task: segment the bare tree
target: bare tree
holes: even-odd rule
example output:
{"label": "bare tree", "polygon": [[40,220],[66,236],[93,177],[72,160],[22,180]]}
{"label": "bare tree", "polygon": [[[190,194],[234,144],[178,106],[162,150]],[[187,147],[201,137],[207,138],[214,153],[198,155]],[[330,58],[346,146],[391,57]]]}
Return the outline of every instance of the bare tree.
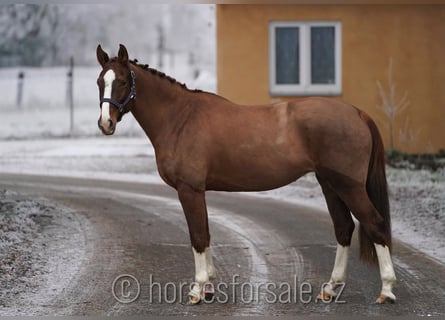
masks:
{"label": "bare tree", "polygon": [[[15,4],[0,6],[0,65],[22,65],[45,66],[66,65],[70,56],[75,56],[77,65],[96,65],[95,49],[99,43],[111,50],[116,50],[118,43],[126,44],[131,50],[132,56],[156,66],[156,58],[161,54],[168,54],[172,60],[173,55],[193,54],[197,66],[214,66],[215,48],[214,5],[188,4],[154,4],[138,3],[130,5],[126,4],[89,4],[88,6],[72,4]],[[159,40],[160,31],[158,26],[162,26],[162,45]]]}
{"label": "bare tree", "polygon": [[405,119],[404,126],[399,131],[399,141],[404,144],[410,146],[414,145],[418,142],[418,138],[422,130],[421,128],[413,129],[410,127],[410,123],[409,118]]}
{"label": "bare tree", "polygon": [[408,93],[406,90],[401,99],[397,100],[396,95],[396,85],[393,80],[393,62],[392,57],[389,59],[388,74],[388,91],[387,93],[378,79],[377,81],[377,85],[381,99],[382,99],[382,104],[376,107],[383,112],[387,118],[388,122],[389,139],[390,145],[390,149],[395,149],[394,136],[394,124],[396,117],[406,110],[410,103],[408,99]]}

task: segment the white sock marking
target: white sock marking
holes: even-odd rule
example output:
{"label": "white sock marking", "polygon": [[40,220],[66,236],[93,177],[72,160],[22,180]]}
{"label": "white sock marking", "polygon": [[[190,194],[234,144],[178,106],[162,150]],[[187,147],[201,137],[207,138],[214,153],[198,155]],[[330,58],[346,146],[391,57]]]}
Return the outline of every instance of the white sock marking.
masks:
{"label": "white sock marking", "polygon": [[334,266],[334,268],[331,276],[331,280],[338,283],[339,282],[344,282],[346,275],[347,264],[349,251],[350,246],[343,246],[339,244],[337,244],[337,248]]}
{"label": "white sock marking", "polygon": [[[199,253],[193,248],[192,248],[194,256],[195,266],[195,285],[194,285],[192,290],[189,294],[194,296],[201,297],[201,293],[204,283],[208,281],[209,280],[209,276],[207,271],[207,267],[206,252],[200,253]],[[208,249],[207,247],[206,250]]]}
{"label": "white sock marking", "polygon": [[344,246],[337,244],[336,256],[335,257],[334,267],[331,276],[331,278],[328,284],[324,289],[328,294],[332,296],[336,296],[335,288],[340,284],[344,283],[346,276],[347,264],[350,246]]}
{"label": "white sock marking", "polygon": [[386,296],[395,300],[395,296],[392,292],[392,286],[396,280],[396,278],[389,250],[388,246],[383,246],[378,244],[374,244],[377,254],[380,272],[382,283],[382,289],[381,294]]}
{"label": "white sock marking", "polygon": [[199,283],[203,283],[207,281],[208,281],[207,265],[206,260],[206,256],[205,252],[201,253],[198,253],[193,247],[193,251],[195,260],[195,281]]}
{"label": "white sock marking", "polygon": [[[115,79],[115,73],[114,71],[110,69],[105,74],[103,78],[104,78],[104,93],[103,98],[111,98],[112,92],[112,86],[113,82]],[[109,119],[110,119],[110,104],[107,102],[102,103],[101,118],[102,125],[106,125],[107,124]]]}

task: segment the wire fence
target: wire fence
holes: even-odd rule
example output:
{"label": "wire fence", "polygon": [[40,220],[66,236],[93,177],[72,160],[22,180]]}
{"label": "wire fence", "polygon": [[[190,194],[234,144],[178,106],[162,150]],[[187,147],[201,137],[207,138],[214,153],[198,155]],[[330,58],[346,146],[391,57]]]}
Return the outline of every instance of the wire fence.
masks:
{"label": "wire fence", "polygon": [[74,105],[78,107],[85,107],[98,102],[98,93],[96,83],[96,79],[101,69],[94,67],[78,67],[72,70],[68,67],[38,68],[8,68],[0,69],[0,86],[2,89],[2,101],[0,107],[2,109],[34,110],[37,109],[68,108],[71,100],[73,100]]}
{"label": "wire fence", "polygon": [[[2,114],[2,122],[0,128],[0,139],[36,137],[42,136],[49,137],[81,135],[94,135],[99,134],[97,127],[97,119],[99,115],[99,94],[96,81],[100,71],[100,66],[84,67],[75,65],[75,61],[64,67],[36,68],[26,67],[0,68],[0,85],[1,91],[0,110]],[[185,83],[190,87],[215,92],[216,88],[216,82],[214,70],[196,70],[191,64],[187,63],[187,56],[178,54],[165,60],[163,71]],[[133,117],[128,116],[119,124],[117,134],[131,136],[143,134]]]}

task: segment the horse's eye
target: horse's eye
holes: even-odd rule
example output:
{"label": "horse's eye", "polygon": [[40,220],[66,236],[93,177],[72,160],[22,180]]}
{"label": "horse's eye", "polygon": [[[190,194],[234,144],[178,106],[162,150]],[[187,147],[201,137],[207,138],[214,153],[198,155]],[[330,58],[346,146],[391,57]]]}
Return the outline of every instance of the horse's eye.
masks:
{"label": "horse's eye", "polygon": [[124,80],[120,80],[119,82],[119,86],[123,87],[126,86],[127,82]]}

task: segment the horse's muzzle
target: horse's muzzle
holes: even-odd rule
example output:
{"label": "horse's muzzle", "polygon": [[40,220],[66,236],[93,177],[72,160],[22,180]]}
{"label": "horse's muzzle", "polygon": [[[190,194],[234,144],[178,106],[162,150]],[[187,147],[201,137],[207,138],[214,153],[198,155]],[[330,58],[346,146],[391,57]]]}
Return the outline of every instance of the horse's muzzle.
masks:
{"label": "horse's muzzle", "polygon": [[116,126],[114,122],[110,119],[104,123],[103,124],[101,117],[98,121],[98,126],[104,135],[111,135],[114,133]]}

